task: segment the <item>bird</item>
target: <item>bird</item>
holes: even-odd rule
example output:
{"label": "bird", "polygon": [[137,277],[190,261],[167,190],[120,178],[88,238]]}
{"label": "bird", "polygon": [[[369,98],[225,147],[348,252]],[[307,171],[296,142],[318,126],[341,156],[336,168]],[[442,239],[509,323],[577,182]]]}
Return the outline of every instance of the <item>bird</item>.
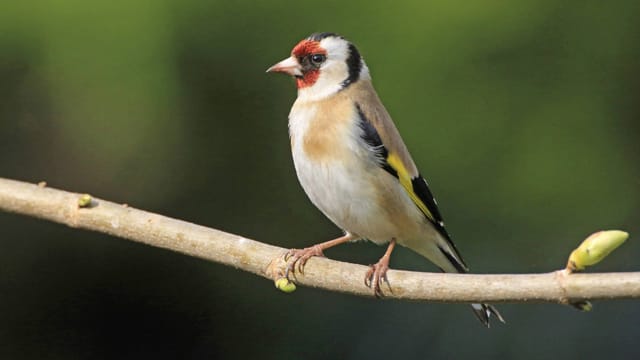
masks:
{"label": "bird", "polygon": [[[391,254],[397,244],[409,248],[432,262],[443,272],[466,273],[468,268],[450,237],[432,192],[416,166],[392,119],[374,89],[368,67],[354,44],[336,33],[324,32],[312,34],[295,45],[288,57],[267,69],[267,73],[281,73],[294,77],[297,87],[297,97],[287,118],[293,161],[298,180],[311,202],[329,219],[344,232],[343,236],[302,249],[292,249],[286,253],[286,278],[297,271],[302,273],[308,260],[315,256],[324,256],[323,251],[336,245],[359,240],[368,240],[379,245],[388,244],[386,251],[377,263],[371,265],[364,278],[364,282],[378,298],[383,296],[382,281],[391,287],[386,275]],[[492,314],[504,324],[504,319],[494,306],[487,304],[471,304],[473,312],[487,328]]]}

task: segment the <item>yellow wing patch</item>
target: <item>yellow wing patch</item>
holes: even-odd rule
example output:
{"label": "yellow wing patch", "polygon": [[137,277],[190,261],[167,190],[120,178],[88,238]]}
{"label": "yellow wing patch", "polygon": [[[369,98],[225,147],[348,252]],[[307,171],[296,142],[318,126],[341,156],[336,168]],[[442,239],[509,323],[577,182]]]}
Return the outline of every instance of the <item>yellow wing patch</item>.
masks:
{"label": "yellow wing patch", "polygon": [[435,220],[432,214],[429,210],[427,206],[419,197],[415,192],[413,188],[411,176],[399,157],[396,154],[390,153],[386,160],[389,165],[397,172],[399,181],[410,197],[411,199],[425,215],[429,220],[434,221]]}

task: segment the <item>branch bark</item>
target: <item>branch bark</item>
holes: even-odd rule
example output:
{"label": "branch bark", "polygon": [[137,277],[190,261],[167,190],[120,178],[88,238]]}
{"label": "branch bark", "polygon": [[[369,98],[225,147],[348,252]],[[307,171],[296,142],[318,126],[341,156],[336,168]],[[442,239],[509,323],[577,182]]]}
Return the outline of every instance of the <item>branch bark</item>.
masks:
{"label": "branch bark", "polygon": [[[95,231],[231,266],[273,280],[282,273],[285,265],[283,257],[287,249],[258,242],[247,238],[99,199],[93,198],[89,207],[79,207],[78,201],[82,194],[73,193],[22,182],[0,178],[0,209],[6,211],[44,219],[73,227]],[[391,270],[387,274],[392,290],[384,289],[385,298],[427,301],[450,302],[549,302],[565,304],[581,300],[640,298],[640,272],[616,273],[568,274],[563,271],[538,274],[514,274],[492,275],[425,273]],[[311,258],[306,266],[304,274],[296,273],[295,280],[298,284],[369,297],[373,296],[372,291],[362,283],[368,267],[324,258]]]}

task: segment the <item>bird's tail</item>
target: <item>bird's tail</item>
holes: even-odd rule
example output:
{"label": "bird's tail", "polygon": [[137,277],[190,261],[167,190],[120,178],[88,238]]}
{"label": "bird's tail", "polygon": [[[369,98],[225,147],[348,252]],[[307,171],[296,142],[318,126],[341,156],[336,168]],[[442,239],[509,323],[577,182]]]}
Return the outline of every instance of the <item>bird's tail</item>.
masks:
{"label": "bird's tail", "polygon": [[[468,273],[468,268],[461,256],[447,235],[446,237],[442,237],[441,242],[437,244],[437,252],[439,256],[429,257],[430,254],[426,252],[423,254],[428,258],[433,258],[435,263],[443,272],[460,273]],[[485,325],[488,329],[490,326],[490,318],[493,314],[501,323],[506,323],[504,319],[495,307],[491,305],[482,303],[471,304],[473,312],[483,325]]]}
{"label": "bird's tail", "polygon": [[471,305],[472,309],[477,318],[488,328],[490,327],[490,318],[493,314],[501,323],[507,323],[495,307],[491,305],[487,304],[481,304],[475,303]]}

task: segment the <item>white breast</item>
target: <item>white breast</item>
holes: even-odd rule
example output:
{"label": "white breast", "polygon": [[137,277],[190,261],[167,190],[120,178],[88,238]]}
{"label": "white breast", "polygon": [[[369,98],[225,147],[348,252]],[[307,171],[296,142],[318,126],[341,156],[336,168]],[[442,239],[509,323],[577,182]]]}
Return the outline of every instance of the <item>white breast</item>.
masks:
{"label": "white breast", "polygon": [[[314,121],[322,121],[318,113],[318,106],[306,104],[302,106],[294,106],[289,116],[289,129],[292,140],[292,150],[295,167],[299,181],[313,204],[338,226],[347,232],[370,240],[377,243],[385,243],[396,237],[401,243],[404,238],[414,238],[424,231],[424,218],[394,177],[382,170],[371,158],[372,154],[365,146],[360,136],[361,130],[356,121],[332,122],[333,128],[314,126]],[[331,131],[324,138],[332,140],[330,150],[331,154],[321,159],[305,150],[304,139],[310,131]]]}

